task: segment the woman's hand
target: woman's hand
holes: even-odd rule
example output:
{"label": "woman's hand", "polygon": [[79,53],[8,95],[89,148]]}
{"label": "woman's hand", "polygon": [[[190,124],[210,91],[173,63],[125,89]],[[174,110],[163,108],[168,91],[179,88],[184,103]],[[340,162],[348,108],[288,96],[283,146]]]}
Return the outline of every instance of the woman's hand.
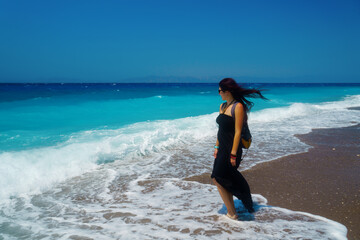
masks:
{"label": "woman's hand", "polygon": [[236,154],[231,153],[230,160],[231,165],[234,167],[236,167]]}
{"label": "woman's hand", "polygon": [[231,165],[234,167],[236,166],[236,159],[230,158]]}
{"label": "woman's hand", "polygon": [[218,149],[215,149],[214,152],[213,156],[215,157],[213,158],[217,158]]}

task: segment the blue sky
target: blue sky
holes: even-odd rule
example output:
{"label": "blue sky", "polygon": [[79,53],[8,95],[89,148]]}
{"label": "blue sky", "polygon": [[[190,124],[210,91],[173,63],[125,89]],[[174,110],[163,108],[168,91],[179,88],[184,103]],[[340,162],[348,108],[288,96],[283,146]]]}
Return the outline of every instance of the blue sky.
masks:
{"label": "blue sky", "polygon": [[217,81],[223,77],[242,78],[246,81],[325,82],[360,82],[360,0],[319,1],[294,0],[232,1],[144,0],[93,1],[89,0],[36,1],[0,0],[0,82],[118,82],[141,81],[172,81]]}

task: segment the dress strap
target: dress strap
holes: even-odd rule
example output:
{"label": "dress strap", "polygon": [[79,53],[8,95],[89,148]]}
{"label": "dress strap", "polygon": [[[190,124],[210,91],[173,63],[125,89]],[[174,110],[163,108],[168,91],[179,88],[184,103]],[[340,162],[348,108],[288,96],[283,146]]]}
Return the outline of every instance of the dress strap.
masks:
{"label": "dress strap", "polygon": [[228,107],[234,103],[235,101],[234,99],[231,103],[227,103],[227,102],[222,104],[221,106],[221,110],[224,115]]}
{"label": "dress strap", "polygon": [[222,110],[223,112],[226,107],[226,103],[222,103],[221,108],[221,112]]}

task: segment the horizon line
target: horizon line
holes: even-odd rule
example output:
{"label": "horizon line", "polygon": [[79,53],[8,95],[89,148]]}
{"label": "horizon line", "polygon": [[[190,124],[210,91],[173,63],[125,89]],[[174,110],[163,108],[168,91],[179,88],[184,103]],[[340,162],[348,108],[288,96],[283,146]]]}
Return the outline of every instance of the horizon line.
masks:
{"label": "horizon line", "polygon": [[[0,84],[216,84],[219,82],[0,82]],[[242,83],[237,83],[240,84],[360,84],[360,82],[240,82]]]}

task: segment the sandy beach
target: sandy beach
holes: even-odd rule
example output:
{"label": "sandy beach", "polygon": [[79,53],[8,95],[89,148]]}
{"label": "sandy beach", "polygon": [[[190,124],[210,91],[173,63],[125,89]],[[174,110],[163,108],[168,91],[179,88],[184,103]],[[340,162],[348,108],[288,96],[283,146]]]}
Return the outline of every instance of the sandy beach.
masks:
{"label": "sandy beach", "polygon": [[[322,216],[341,223],[347,227],[348,231],[347,235],[348,239],[360,239],[360,150],[359,146],[360,124],[352,127],[329,129],[315,129],[309,134],[297,136],[299,139],[312,147],[308,152],[299,154],[292,155],[268,162],[257,165],[251,169],[242,172],[249,183],[253,193],[260,194],[267,198],[269,205],[277,206],[297,211],[301,211]],[[211,184],[209,173],[189,179]]]}

